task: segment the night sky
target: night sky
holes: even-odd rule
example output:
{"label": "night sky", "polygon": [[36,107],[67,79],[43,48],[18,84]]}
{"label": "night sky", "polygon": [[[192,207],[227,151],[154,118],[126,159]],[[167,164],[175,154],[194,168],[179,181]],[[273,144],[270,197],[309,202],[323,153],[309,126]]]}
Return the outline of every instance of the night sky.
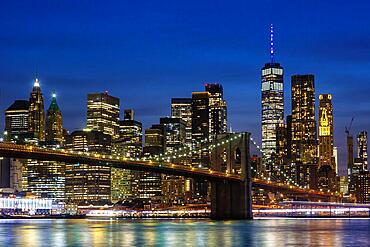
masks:
{"label": "night sky", "polygon": [[[260,143],[260,69],[269,59],[269,24],[275,24],[276,61],[281,63],[285,70],[286,115],[290,113],[290,76],[294,74],[313,73],[315,77],[317,103],[319,93],[332,93],[334,106],[335,143],[339,148],[342,170],[345,163],[345,142],[344,127],[354,115],[353,133],[363,130],[369,130],[370,118],[370,32],[369,1],[309,1],[149,1],[15,1],[5,1],[0,2],[0,105],[2,113],[15,99],[28,99],[35,76],[39,77],[47,108],[53,91],[58,94],[58,102],[63,114],[64,127],[71,130],[84,128],[86,123],[86,93],[107,91],[112,95],[121,98],[121,109],[132,108],[136,111],[136,119],[143,122],[145,128],[159,121],[160,117],[170,115],[170,97],[190,97],[192,91],[203,91],[205,82],[218,82],[223,85],[225,97],[228,103],[229,123],[235,131],[250,131]],[[4,126],[4,114],[1,114],[1,130]]]}

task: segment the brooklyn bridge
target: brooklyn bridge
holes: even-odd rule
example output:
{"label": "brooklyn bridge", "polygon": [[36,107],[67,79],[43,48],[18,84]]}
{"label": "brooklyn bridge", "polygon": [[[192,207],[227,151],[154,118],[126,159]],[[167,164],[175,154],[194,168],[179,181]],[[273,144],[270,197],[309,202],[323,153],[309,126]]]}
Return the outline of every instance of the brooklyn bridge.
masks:
{"label": "brooklyn bridge", "polygon": [[[131,159],[118,155],[106,155],[102,154],[61,149],[55,149],[40,147],[29,145],[20,145],[4,142],[0,143],[0,156],[11,158],[30,159],[42,161],[55,161],[74,164],[76,163],[85,164],[93,166],[105,166],[123,169],[182,176],[195,179],[207,181],[211,183],[211,218],[218,219],[250,219],[253,217],[252,212],[252,187],[255,189],[262,189],[273,192],[283,193],[286,198],[293,200],[318,201],[341,202],[341,197],[337,194],[302,188],[292,183],[290,178],[283,174],[286,178],[286,182],[280,182],[274,181],[270,178],[257,173],[255,177],[251,176],[253,168],[250,163],[250,144],[255,144],[248,132],[232,133],[222,135],[212,142],[206,143],[202,145],[202,151],[206,151],[210,153],[211,166],[208,168],[187,166],[181,162],[181,157],[186,157],[189,153],[197,150],[177,150],[173,153],[156,156]],[[220,153],[225,150],[227,155],[226,159],[220,159]]]}

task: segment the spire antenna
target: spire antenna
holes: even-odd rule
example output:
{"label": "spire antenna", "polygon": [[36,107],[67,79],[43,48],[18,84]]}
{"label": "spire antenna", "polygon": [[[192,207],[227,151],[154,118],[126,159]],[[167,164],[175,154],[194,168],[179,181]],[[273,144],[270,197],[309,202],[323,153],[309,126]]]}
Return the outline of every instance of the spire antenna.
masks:
{"label": "spire antenna", "polygon": [[271,24],[270,27],[270,51],[271,63],[275,62],[274,61],[274,40],[273,42],[274,35],[273,24]]}

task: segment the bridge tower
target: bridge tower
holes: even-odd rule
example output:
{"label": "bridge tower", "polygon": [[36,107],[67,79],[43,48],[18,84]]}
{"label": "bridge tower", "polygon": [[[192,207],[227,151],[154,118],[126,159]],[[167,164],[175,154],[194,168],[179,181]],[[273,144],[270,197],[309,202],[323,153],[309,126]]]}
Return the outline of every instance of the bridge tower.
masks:
{"label": "bridge tower", "polygon": [[[252,210],[251,178],[250,155],[249,147],[250,141],[250,133],[244,132],[242,133],[229,133],[218,135],[215,141],[215,147],[211,152],[211,167],[213,170],[225,172],[232,174],[237,174],[242,176],[242,181],[211,181],[211,218],[219,220],[228,219],[253,219]],[[221,141],[224,139],[231,141],[225,142]]]}

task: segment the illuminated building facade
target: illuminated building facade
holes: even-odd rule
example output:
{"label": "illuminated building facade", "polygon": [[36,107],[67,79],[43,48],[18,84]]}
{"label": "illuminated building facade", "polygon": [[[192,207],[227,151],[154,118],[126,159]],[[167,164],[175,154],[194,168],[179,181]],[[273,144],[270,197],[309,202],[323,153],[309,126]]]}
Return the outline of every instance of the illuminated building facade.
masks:
{"label": "illuminated building facade", "polygon": [[[115,154],[124,156],[128,158],[137,158],[141,157],[142,153],[142,123],[134,120],[134,111],[130,109],[126,109],[124,112],[124,119],[120,121],[119,138],[113,141],[112,148],[112,153]],[[123,169],[112,168],[111,173],[111,198],[112,202],[116,202],[128,198],[137,196],[137,189],[139,176],[140,172],[127,170]]]}
{"label": "illuminated building facade", "polygon": [[179,118],[181,119],[185,122],[186,128],[185,126],[186,134],[186,144],[190,146],[191,146],[192,140],[192,99],[190,98],[172,98],[171,101],[171,117],[175,118]]}
{"label": "illuminated building facade", "polygon": [[[192,99],[190,98],[173,98],[171,101],[171,117],[175,118],[179,118],[183,120],[185,122],[186,128],[185,126],[186,136],[185,145],[190,148],[192,147]],[[192,188],[192,180],[189,178],[185,178],[185,189],[187,196],[188,194],[187,198],[191,198]],[[192,161],[192,156],[188,156],[183,158],[183,164],[187,165],[191,165]]]}
{"label": "illuminated building facade", "polygon": [[364,170],[368,170],[368,160],[367,141],[367,131],[362,131],[358,133],[357,138],[357,155],[359,159],[363,162],[363,168]]}
{"label": "illuminated building facade", "polygon": [[[67,164],[66,169],[66,202],[76,204],[90,204],[103,205],[110,202],[111,192],[111,170],[109,167],[99,166],[92,166],[84,164]],[[77,151],[104,154],[111,154],[111,136],[95,130],[87,131],[81,130],[83,131],[75,131],[66,137],[66,144],[65,142],[66,149]]]}
{"label": "illuminated building facade", "polygon": [[[145,130],[145,142],[143,150],[143,155],[147,157],[156,155],[163,154],[165,149],[165,136],[164,129],[162,125],[152,125],[152,127]],[[144,172],[140,174],[138,189],[138,194],[139,198],[150,198],[154,199],[162,196],[162,187],[161,174]]]}
{"label": "illuminated building facade", "polygon": [[368,171],[360,171],[359,173],[352,177],[355,186],[355,190],[356,202],[359,203],[370,203],[370,172]]}
{"label": "illuminated building facade", "polygon": [[32,91],[30,95],[29,102],[29,124],[28,122],[29,131],[33,136],[34,139],[38,141],[44,141],[45,139],[45,120],[44,105],[44,101],[40,86],[39,80],[35,78],[35,80]]}
{"label": "illuminated building facade", "polygon": [[87,128],[92,130],[96,130],[111,135],[113,139],[119,138],[119,132],[120,110],[120,102],[119,98],[111,96],[106,92],[103,93],[96,93],[88,94],[87,99]]}
{"label": "illuminated building facade", "polygon": [[317,140],[315,114],[315,96],[314,75],[292,75],[292,86],[291,90],[292,100],[292,143],[291,147],[292,165],[296,167],[296,181],[300,186],[308,188],[315,188],[317,184]]}
{"label": "illuminated building facade", "polygon": [[45,135],[45,140],[47,144],[55,145],[59,145],[63,143],[63,135],[62,118],[62,114],[57,103],[56,98],[56,94],[53,94],[51,103],[47,111],[46,118],[45,132],[46,136]]}
{"label": "illuminated building facade", "polygon": [[214,139],[216,135],[228,132],[227,131],[227,106],[226,102],[223,97],[223,88],[221,84],[215,83],[206,83],[205,86],[205,91],[209,93],[209,124],[210,140]]}
{"label": "illuminated building facade", "polygon": [[272,160],[272,156],[276,150],[276,129],[279,125],[284,123],[284,99],[283,76],[283,69],[280,64],[271,62],[266,64],[262,69],[262,149],[264,154],[263,159],[263,163],[267,172],[271,173],[273,170]]}
{"label": "illuminated building facade", "polygon": [[66,167],[65,163],[52,161],[45,161],[27,160],[23,167],[22,176],[23,174],[22,185],[22,191],[28,191],[35,195],[39,197],[46,198],[51,198],[59,202],[65,202],[65,175]]}
{"label": "illuminated building facade", "polygon": [[[186,123],[182,119],[178,118],[160,118],[160,123],[164,128],[165,149],[165,153],[171,154],[176,150],[185,146],[186,138]],[[173,204],[178,204],[183,203],[185,195],[185,182],[184,177],[169,175],[162,174],[162,194],[164,195],[166,203]],[[182,160],[177,160],[182,163]]]}
{"label": "illuminated building facade", "polygon": [[10,107],[6,109],[5,114],[5,122],[4,139],[7,141],[11,141],[19,143],[24,143],[26,139],[30,137],[29,132],[28,122],[29,114],[29,102],[26,100],[16,100]]}
{"label": "illuminated building facade", "polygon": [[[65,198],[65,164],[60,162],[51,161],[47,161],[25,160],[24,162],[22,173],[22,190],[31,192],[37,196],[44,198],[52,198],[57,201],[64,202]],[[29,101],[29,115],[28,128],[35,141],[45,141],[45,125],[44,102],[43,97],[38,79],[36,79],[31,94]],[[52,100],[52,105],[48,115],[49,119],[47,120],[48,126],[46,126],[48,131],[52,129],[50,120],[56,120],[57,118],[51,117],[51,111],[54,106]],[[60,116],[59,122],[61,127],[61,114]],[[61,128],[59,134],[61,134]],[[51,135],[51,132],[47,133]]]}
{"label": "illuminated building facade", "polygon": [[335,189],[336,173],[336,166],[334,154],[334,149],[333,126],[333,117],[332,94],[321,94],[319,97],[319,128],[318,149],[319,153],[318,168],[318,185],[320,188]]}
{"label": "illuminated building facade", "polygon": [[271,26],[270,41],[271,47],[270,51],[271,61],[265,64],[261,71],[261,100],[262,112],[261,117],[263,164],[267,174],[272,174],[276,168],[274,165],[273,155],[276,151],[276,145],[277,141],[276,136],[276,129],[278,125],[284,123],[284,93],[283,70],[282,66],[274,61],[274,47],[273,38],[274,34],[272,24]]}
{"label": "illuminated building facade", "polygon": [[[273,173],[274,177],[280,182],[285,182],[284,175],[284,174],[288,174],[290,169],[290,163],[287,156],[288,148],[288,132],[286,124],[278,124],[276,127],[276,150],[272,157],[275,162],[275,166],[280,168],[279,169],[275,169]],[[285,173],[283,173],[279,171],[283,171]]]}

